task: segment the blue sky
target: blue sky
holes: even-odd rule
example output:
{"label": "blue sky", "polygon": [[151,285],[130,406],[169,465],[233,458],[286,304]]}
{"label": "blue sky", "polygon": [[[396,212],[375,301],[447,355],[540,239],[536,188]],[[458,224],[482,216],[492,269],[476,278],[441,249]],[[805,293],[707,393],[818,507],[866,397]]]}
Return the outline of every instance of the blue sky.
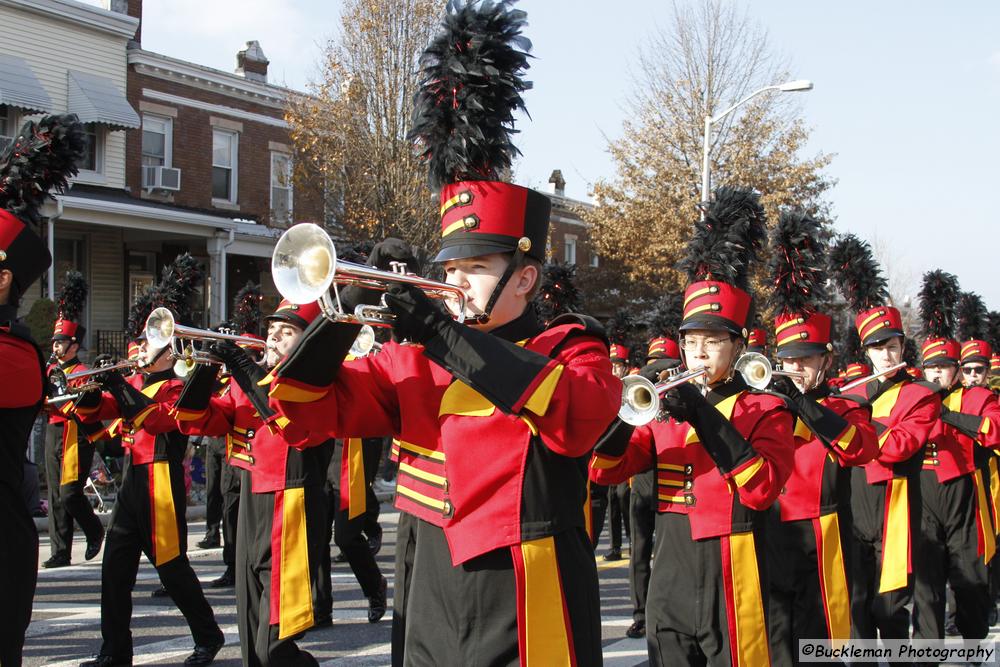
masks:
{"label": "blue sky", "polygon": [[[984,0],[948,3],[919,0],[845,1],[830,3],[785,0],[736,0],[768,31],[773,47],[790,62],[793,78],[813,79],[816,90],[796,95],[813,134],[809,149],[837,154],[828,172],[840,182],[830,195],[839,230],[852,231],[889,249],[893,276],[916,292],[922,272],[937,267],[957,274],[964,289],[981,293],[991,309],[1000,309],[998,211],[992,206],[1000,185],[1000,3]],[[532,119],[523,121],[518,143],[524,154],[515,171],[519,182],[540,187],[555,167],[564,171],[569,196],[586,199],[589,183],[614,175],[604,137],[617,137],[624,114],[623,103],[632,84],[629,70],[646,35],[668,22],[669,0],[632,0],[624,4],[595,0],[521,0],[519,6],[528,12],[536,59],[529,74],[536,87],[526,97]],[[339,0],[145,0],[144,48],[226,70],[234,68],[236,52],[247,39],[258,39],[269,58],[272,79],[301,89],[317,73],[315,65],[322,43],[337,31]]]}

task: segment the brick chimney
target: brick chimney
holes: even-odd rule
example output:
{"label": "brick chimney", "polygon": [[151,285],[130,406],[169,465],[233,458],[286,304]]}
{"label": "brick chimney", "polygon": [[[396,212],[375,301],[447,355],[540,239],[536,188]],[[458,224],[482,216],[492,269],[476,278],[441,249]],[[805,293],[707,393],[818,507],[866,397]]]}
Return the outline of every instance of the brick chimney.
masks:
{"label": "brick chimney", "polygon": [[109,11],[127,15],[141,20],[134,36],[129,45],[131,47],[140,47],[141,41],[142,0],[103,0],[103,8]]}
{"label": "brick chimney", "polygon": [[566,183],[561,172],[558,168],[552,171],[549,180],[549,192],[550,192],[559,196],[565,196],[565,187]]}
{"label": "brick chimney", "polygon": [[235,73],[247,79],[264,83],[267,83],[267,73],[269,62],[264,53],[258,41],[254,40],[246,42],[246,48],[237,53],[237,67]]}

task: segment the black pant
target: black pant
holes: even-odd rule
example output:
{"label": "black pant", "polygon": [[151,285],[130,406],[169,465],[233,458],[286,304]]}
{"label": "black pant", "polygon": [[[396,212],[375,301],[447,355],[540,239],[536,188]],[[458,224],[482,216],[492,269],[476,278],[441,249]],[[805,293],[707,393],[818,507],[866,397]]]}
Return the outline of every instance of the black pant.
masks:
{"label": "black pant", "polygon": [[987,617],[990,601],[986,567],[977,551],[978,541],[975,498],[976,488],[971,474],[939,484],[934,471],[922,471],[920,477],[923,504],[921,566],[916,573],[913,604],[914,638],[939,639],[944,638],[945,622],[946,583],[950,583],[955,597],[955,622],[964,639],[984,639],[988,633]]}
{"label": "black pant", "polygon": [[37,578],[38,554],[38,535],[27,508],[23,502],[20,489],[11,488],[0,484],[0,534],[0,589],[4,592],[0,608],[0,666],[17,666],[21,664],[24,637],[31,618],[33,597]]}
{"label": "black pant", "polygon": [[[873,639],[879,637],[886,639],[909,639],[910,614],[906,606],[911,602],[914,577],[911,573],[906,587],[884,593],[878,593],[882,567],[883,538],[886,498],[886,483],[868,485],[863,468],[853,468],[852,473],[852,496],[851,505],[854,522],[854,532],[851,583],[852,636],[856,638]],[[920,571],[919,559],[922,548],[920,534],[922,508],[919,476],[912,476],[908,482],[909,516],[912,572]]]}
{"label": "black pant", "polygon": [[608,499],[610,514],[610,540],[612,549],[622,549],[622,530],[627,539],[630,539],[629,506],[630,488],[627,481],[620,484],[610,486],[608,492]]}
{"label": "black pant", "polygon": [[[150,562],[155,562],[149,475],[151,464],[135,465],[127,458],[121,486],[109,526],[102,565],[101,626],[103,642],[100,654],[127,661],[132,657],[132,636],[130,630],[132,610],[132,596],[141,555],[145,553]],[[186,555],[187,527],[185,516],[186,502],[183,467],[180,461],[170,461],[169,474],[179,541],[180,555],[156,567],[161,582],[187,621],[196,645],[220,644],[224,638]]]}
{"label": "black pant", "polygon": [[223,460],[220,474],[222,505],[221,521],[224,563],[229,569],[235,565],[235,559],[241,480],[241,471]]}
{"label": "black pant", "polygon": [[654,471],[650,470],[633,477],[630,498],[631,545],[629,567],[629,579],[630,593],[633,606],[633,617],[635,621],[645,621],[645,610],[651,571],[651,561],[654,543],[654,530],[657,506]]}
{"label": "black pant", "polygon": [[[453,568],[443,530],[420,521],[408,601],[404,664],[411,667],[486,665],[520,665],[517,588],[511,548],[499,548]],[[602,664],[599,602],[596,565],[584,530],[568,530],[553,537],[558,567],[577,665],[583,667]]]}
{"label": "black pant", "polygon": [[78,477],[70,484],[61,485],[62,461],[62,442],[64,425],[51,424],[48,429],[45,446],[45,464],[48,483],[48,520],[51,556],[70,558],[73,544],[73,521],[79,524],[89,542],[100,539],[102,526],[84,492],[84,484],[89,475],[96,445],[81,437],[78,442]]}
{"label": "black pant", "polygon": [[589,480],[590,505],[591,515],[591,536],[592,546],[596,548],[604,525],[607,510],[609,493],[608,486],[598,484]]}
{"label": "black pant", "polygon": [[223,518],[223,472],[226,467],[225,454],[225,438],[205,437],[203,441],[205,453],[206,517],[206,539],[219,540],[221,523]]}
{"label": "black pant", "polygon": [[[252,493],[250,473],[243,470],[236,555],[236,588],[238,623],[243,664],[248,667],[293,667],[299,665],[314,666],[318,664],[313,655],[299,649],[295,642],[302,634],[279,640],[279,625],[271,622],[272,533],[275,504],[275,493]],[[308,568],[311,581],[316,580],[324,524],[326,519],[322,486],[307,486],[305,490],[305,510]]]}
{"label": "black pant", "polygon": [[[678,665],[728,665],[732,663],[731,642],[732,629],[728,619],[721,537],[693,541],[688,516],[671,513],[658,513],[656,523],[656,545],[646,613],[647,617],[646,635],[650,666],[671,667]],[[768,610],[766,565],[764,559],[765,539],[763,525],[754,530],[755,551],[761,601],[760,612],[766,616]],[[741,628],[745,636],[756,638],[758,651],[767,652],[766,626]]]}
{"label": "black pant", "polygon": [[418,531],[417,527],[421,520],[405,512],[400,512],[397,527],[394,570],[393,609],[391,644],[392,667],[401,667],[404,663],[404,649],[406,629],[406,603],[408,598]]}

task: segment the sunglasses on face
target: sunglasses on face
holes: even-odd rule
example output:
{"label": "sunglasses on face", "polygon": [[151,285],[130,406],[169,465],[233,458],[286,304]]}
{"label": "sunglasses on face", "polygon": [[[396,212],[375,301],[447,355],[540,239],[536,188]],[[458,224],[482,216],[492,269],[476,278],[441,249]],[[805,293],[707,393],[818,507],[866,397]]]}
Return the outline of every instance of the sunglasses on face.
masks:
{"label": "sunglasses on face", "polygon": [[979,375],[985,373],[985,367],[981,366],[966,366],[962,368],[963,374],[970,375]]}

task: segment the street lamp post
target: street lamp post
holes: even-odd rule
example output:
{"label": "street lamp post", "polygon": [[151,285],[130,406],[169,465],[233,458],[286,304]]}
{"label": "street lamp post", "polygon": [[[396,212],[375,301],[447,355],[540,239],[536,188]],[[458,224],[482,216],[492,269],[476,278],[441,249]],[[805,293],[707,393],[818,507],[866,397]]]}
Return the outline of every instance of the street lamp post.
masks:
{"label": "street lamp post", "polygon": [[[704,121],[703,148],[702,180],[701,191],[701,202],[707,202],[710,195],[710,152],[711,130],[713,124],[717,123],[748,101],[761,94],[772,91],[787,92],[807,91],[813,89],[813,83],[808,80],[797,80],[776,84],[764,87],[752,93],[721,112],[713,116],[706,115]],[[704,209],[701,216],[704,218]]]}

